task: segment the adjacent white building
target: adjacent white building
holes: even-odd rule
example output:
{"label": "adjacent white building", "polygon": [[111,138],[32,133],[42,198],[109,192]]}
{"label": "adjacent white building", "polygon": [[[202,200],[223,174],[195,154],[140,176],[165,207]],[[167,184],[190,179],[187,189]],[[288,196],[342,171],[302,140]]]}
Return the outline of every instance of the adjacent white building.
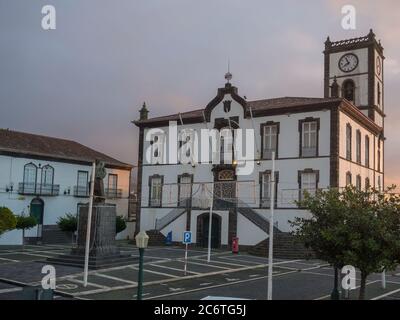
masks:
{"label": "adjacent white building", "polygon": [[[229,246],[233,237],[238,237],[241,245],[253,246],[267,239],[271,200],[275,208],[275,227],[284,233],[291,230],[289,220],[309,214],[296,204],[306,190],[313,192],[318,188],[341,187],[352,184],[360,188],[371,186],[382,189],[384,185],[384,160],[383,49],[371,31],[366,37],[333,42],[328,39],[325,44],[325,93],[323,98],[287,97],[249,101],[239,95],[238,89],[230,83],[231,74],[227,75],[228,82],[204,108],[184,113],[149,119],[145,104],[140,112],[140,120],[134,121],[140,130],[139,142],[138,205],[137,230],[157,230],[165,235],[172,231],[172,241],[182,241],[182,231],[192,230],[194,242],[201,246],[207,246],[209,219],[209,200],[213,194],[212,243],[214,247]],[[201,152],[193,142],[192,136],[175,139],[170,130],[171,120],[178,123],[178,138],[187,128],[200,135],[201,129],[253,129],[255,133],[253,142],[255,152],[250,160],[255,167],[249,175],[238,175],[239,162],[222,161],[218,164],[213,163],[211,157],[220,152],[221,160],[227,142],[221,139],[217,149],[209,149],[210,159],[207,163],[180,163],[179,159],[171,163],[169,155],[171,144],[182,146],[187,157]],[[275,199],[271,199],[272,163],[271,156],[274,151],[276,156]]]}
{"label": "adjacent white building", "polygon": [[[89,184],[92,164],[95,159],[99,159],[105,162],[107,175],[104,181],[107,198],[107,202],[117,204],[117,214],[122,216],[129,220],[128,214],[129,204],[131,166],[73,141],[8,130],[0,129],[0,206],[5,206],[12,210],[14,214],[22,214],[35,216],[40,225],[25,232],[26,241],[35,243],[45,238],[47,230],[53,230],[59,218],[67,213],[76,214],[80,203],[89,203]],[[3,234],[0,238],[0,244],[22,244],[22,231],[14,230]],[[133,236],[134,228],[133,222],[128,222],[128,228],[117,236],[121,238],[127,238],[127,236]]]}

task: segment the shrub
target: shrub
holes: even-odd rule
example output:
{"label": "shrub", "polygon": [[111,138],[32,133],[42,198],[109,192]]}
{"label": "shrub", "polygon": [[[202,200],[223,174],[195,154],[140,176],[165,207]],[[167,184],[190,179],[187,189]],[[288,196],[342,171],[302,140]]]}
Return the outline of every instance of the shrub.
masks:
{"label": "shrub", "polygon": [[118,216],[117,214],[116,219],[116,234],[117,234],[121,232],[127,228],[126,222],[124,218],[122,216]]}
{"label": "shrub", "polygon": [[75,233],[73,232],[77,231],[77,220],[78,220],[76,215],[69,213],[67,213],[64,217],[60,217],[57,222],[57,224],[61,230],[66,232],[70,232]]}
{"label": "shrub", "polygon": [[37,221],[36,220],[33,216],[29,216],[17,215],[16,218],[16,229],[23,230],[30,229],[37,225]]}
{"label": "shrub", "polygon": [[9,209],[5,207],[0,207],[0,235],[7,231],[15,229],[16,223],[16,218],[10,209]]}

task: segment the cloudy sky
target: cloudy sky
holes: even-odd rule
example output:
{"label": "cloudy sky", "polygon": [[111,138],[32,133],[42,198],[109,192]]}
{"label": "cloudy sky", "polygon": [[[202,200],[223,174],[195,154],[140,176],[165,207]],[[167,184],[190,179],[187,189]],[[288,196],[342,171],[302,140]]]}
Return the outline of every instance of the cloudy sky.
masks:
{"label": "cloudy sky", "polygon": [[[323,43],[328,35],[334,40],[366,35],[372,27],[385,48],[385,111],[388,116],[386,120],[386,183],[400,182],[400,172],[397,168],[397,160],[400,156],[399,136],[400,106],[400,43],[397,38],[400,31],[400,0],[351,1],[289,0],[272,1],[260,0],[148,0],[144,1],[136,0],[0,0],[0,127],[72,139],[129,163],[137,163],[138,130],[129,122],[138,118],[138,110],[143,101],[147,103],[152,117],[204,107],[215,95],[217,88],[223,85],[229,58],[234,84],[239,87],[239,94],[247,96],[249,100],[282,96],[323,96]],[[341,6],[350,3],[357,8],[357,29],[349,31],[341,28]],[[56,30],[44,31],[41,27],[41,8],[49,3],[56,8]]]}

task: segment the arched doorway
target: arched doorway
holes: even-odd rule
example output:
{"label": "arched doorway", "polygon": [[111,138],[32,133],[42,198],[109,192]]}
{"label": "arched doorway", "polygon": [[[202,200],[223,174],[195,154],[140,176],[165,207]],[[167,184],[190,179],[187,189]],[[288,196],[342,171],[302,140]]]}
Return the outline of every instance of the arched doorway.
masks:
{"label": "arched doorway", "polygon": [[[208,247],[209,225],[209,219],[210,217],[209,212],[205,212],[197,217],[197,245],[203,247]],[[221,226],[222,222],[221,217],[217,214],[213,213],[212,216],[211,239],[211,248],[219,248],[221,245]]]}
{"label": "arched doorway", "polygon": [[38,224],[37,229],[37,237],[40,238],[42,237],[43,218],[44,210],[44,201],[40,198],[35,198],[31,201],[30,206],[30,216],[34,217],[36,220]]}

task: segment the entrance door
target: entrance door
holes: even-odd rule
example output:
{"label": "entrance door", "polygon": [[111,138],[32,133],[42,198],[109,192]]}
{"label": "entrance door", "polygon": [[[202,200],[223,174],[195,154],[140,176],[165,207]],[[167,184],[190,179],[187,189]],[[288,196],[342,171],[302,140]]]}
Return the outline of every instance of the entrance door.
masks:
{"label": "entrance door", "polygon": [[36,198],[31,201],[30,208],[30,216],[33,216],[36,220],[38,224],[37,229],[37,236],[38,238],[42,237],[43,216],[44,210],[44,202],[40,198]]}
{"label": "entrance door", "polygon": [[[218,218],[214,216],[212,218],[212,222],[211,243],[211,247],[214,248],[218,248],[220,245],[220,222]],[[202,246],[204,247],[208,247],[209,226],[209,216],[205,216],[203,219],[203,233],[202,237],[203,241]]]}

